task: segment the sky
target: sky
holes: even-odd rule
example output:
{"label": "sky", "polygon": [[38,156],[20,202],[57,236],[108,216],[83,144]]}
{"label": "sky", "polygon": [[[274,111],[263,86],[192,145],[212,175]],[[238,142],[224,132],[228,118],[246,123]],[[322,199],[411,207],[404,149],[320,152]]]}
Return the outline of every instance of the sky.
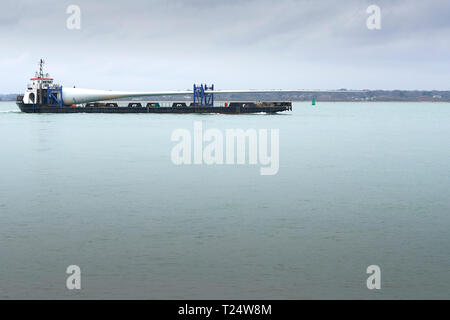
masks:
{"label": "sky", "polygon": [[[345,1],[317,0],[208,0],[100,0],[42,1],[2,0],[0,6],[0,93],[21,93],[37,69],[40,57],[46,61],[46,70],[56,81],[64,86],[113,90],[184,90],[192,88],[193,83],[214,83],[217,89],[357,89],[450,90],[450,0],[349,0]],[[369,29],[365,23],[371,14],[365,12],[370,5],[377,5],[380,9],[381,24],[378,30]],[[80,29],[67,28],[67,20],[73,16],[66,10],[71,4],[80,7]]]}

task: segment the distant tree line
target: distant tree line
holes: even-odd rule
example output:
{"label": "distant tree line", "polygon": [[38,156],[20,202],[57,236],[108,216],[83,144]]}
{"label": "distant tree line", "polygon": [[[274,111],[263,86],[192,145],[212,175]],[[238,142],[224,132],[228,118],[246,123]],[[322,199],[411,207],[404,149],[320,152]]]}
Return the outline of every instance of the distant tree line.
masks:
{"label": "distant tree line", "polygon": [[0,101],[15,101],[18,94],[0,94]]}

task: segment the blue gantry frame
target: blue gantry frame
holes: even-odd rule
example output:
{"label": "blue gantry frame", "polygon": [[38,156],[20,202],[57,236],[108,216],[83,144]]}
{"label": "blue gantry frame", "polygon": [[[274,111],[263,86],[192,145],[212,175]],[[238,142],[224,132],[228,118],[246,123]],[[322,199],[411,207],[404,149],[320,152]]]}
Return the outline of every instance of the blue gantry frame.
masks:
{"label": "blue gantry frame", "polygon": [[208,90],[214,90],[214,84],[208,87],[206,84],[196,85],[195,83],[193,86],[193,100],[194,106],[211,106],[211,108],[214,104],[214,95],[213,93],[209,93]]}
{"label": "blue gantry frame", "polygon": [[62,91],[62,85],[61,87],[55,88],[51,88],[47,89],[47,104],[50,106],[58,106],[62,107],[63,106]]}

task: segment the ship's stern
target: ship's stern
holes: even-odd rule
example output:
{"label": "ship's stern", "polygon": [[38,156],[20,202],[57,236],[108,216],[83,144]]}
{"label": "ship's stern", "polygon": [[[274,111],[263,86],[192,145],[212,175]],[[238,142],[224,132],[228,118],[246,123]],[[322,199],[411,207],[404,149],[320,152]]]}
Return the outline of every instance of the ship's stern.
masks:
{"label": "ship's stern", "polygon": [[36,105],[30,104],[25,104],[23,101],[23,95],[19,95],[16,99],[16,104],[22,112],[29,113],[39,112],[39,111]]}

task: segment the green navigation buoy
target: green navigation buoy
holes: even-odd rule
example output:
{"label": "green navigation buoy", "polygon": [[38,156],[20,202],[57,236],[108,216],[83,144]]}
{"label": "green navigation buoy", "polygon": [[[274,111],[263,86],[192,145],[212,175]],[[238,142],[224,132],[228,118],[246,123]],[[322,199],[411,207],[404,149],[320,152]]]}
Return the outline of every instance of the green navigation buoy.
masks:
{"label": "green navigation buoy", "polygon": [[314,96],[312,100],[312,105],[315,106],[316,104],[316,99]]}

